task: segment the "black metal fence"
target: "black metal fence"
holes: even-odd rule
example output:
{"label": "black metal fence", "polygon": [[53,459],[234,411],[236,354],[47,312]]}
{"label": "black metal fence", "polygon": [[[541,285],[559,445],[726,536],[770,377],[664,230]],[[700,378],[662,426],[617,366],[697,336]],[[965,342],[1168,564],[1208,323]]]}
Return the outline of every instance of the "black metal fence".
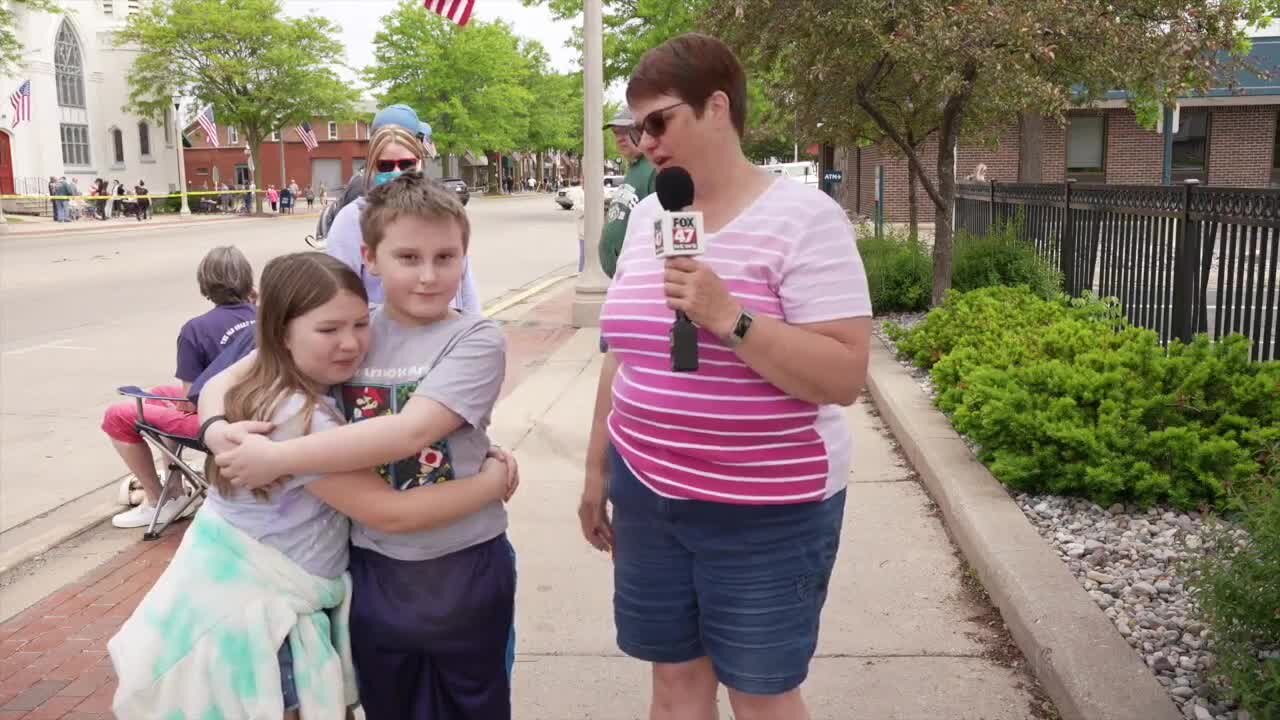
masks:
{"label": "black metal fence", "polygon": [[1196,333],[1210,333],[1214,339],[1237,332],[1252,339],[1254,360],[1280,360],[1280,190],[1198,186],[1194,181],[1178,186],[1086,185],[1069,181],[1063,184],[961,184],[957,198],[956,227],[975,235],[985,235],[993,225],[1012,223],[1022,239],[1034,245],[1040,255],[1063,271],[1065,289],[1074,296],[1089,290],[1100,296],[1119,298],[1131,323],[1157,331],[1163,343],[1175,338],[1188,342]]}

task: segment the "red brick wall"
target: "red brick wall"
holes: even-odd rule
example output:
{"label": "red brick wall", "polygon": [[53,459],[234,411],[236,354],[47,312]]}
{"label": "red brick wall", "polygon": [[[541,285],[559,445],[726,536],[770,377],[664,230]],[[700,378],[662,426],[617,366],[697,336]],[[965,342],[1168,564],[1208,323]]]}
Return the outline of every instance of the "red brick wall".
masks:
{"label": "red brick wall", "polygon": [[[369,128],[366,122],[337,123],[337,140],[328,140],[328,120],[314,117],[310,122],[319,145],[316,150],[308,152],[295,128],[289,128],[284,132],[286,180],[291,179],[304,188],[311,184],[312,159],[340,159],[343,182],[353,174],[355,161],[367,157]],[[214,167],[218,173],[218,181],[234,186],[236,165],[248,164],[243,149],[247,138],[240,132],[235,145],[229,142],[229,126],[218,126],[219,147],[210,147],[198,125],[192,124],[186,133],[193,146],[184,152],[184,162],[189,190],[214,189]],[[267,185],[281,186],[280,143],[267,139],[261,146],[258,162],[264,190]]]}
{"label": "red brick wall", "polygon": [[[367,156],[367,141],[344,140],[344,141],[321,142],[315,151],[309,153],[301,141],[285,143],[285,165],[287,176],[303,188],[311,184],[312,159],[340,159],[342,169],[341,177],[344,182],[354,174],[354,162]],[[218,168],[219,181],[234,187],[236,165],[248,164],[242,146],[235,147],[187,149],[184,154],[187,181],[191,190],[212,189],[214,184],[213,166]],[[268,185],[281,186],[280,155],[280,143],[264,142],[260,149],[258,165],[263,189]]]}
{"label": "red brick wall", "polygon": [[[1220,107],[1211,109],[1208,184],[1226,186],[1269,187],[1271,180],[1275,133],[1280,104],[1272,105]],[[1140,128],[1133,113],[1125,108],[1101,111],[1107,116],[1106,182],[1113,184],[1161,184],[1163,165],[1163,137],[1154,131]],[[868,217],[873,214],[875,166],[882,163],[885,169],[886,218],[894,223],[907,221],[906,163],[892,144],[887,142],[863,149],[861,213]],[[972,172],[979,162],[987,165],[986,178],[1004,182],[1018,182],[1020,145],[1018,124],[1012,124],[1001,133],[999,143],[993,148],[962,144],[957,156],[957,174],[960,179]],[[1066,173],[1066,126],[1047,118],[1041,129],[1041,182],[1063,183]],[[853,151],[847,157],[845,205],[851,211],[855,206],[852,179],[856,170]],[[936,166],[936,145],[931,138],[919,151],[930,178]],[[920,187],[920,221],[933,222],[934,207]]]}
{"label": "red brick wall", "polygon": [[1153,130],[1145,130],[1137,124],[1136,117],[1130,110],[1108,110],[1106,114],[1106,154],[1104,160],[1106,172],[1106,182],[1110,184],[1161,184],[1163,164],[1163,137]]}
{"label": "red brick wall", "polygon": [[1209,184],[1226,186],[1265,187],[1270,184],[1278,106],[1261,105],[1213,109],[1210,119],[1208,164],[1209,168]]}
{"label": "red brick wall", "polygon": [[[885,220],[892,222],[907,222],[909,214],[908,163],[895,144],[885,141],[862,150],[862,194],[861,211],[864,216],[873,217],[874,209],[876,167],[881,164],[884,168]],[[956,173],[959,180],[972,173],[979,162],[987,165],[986,178],[1015,183],[1018,178],[1019,152],[1019,132],[1016,124],[1005,129],[998,142],[990,147],[961,145],[957,153]],[[916,151],[930,180],[936,179],[937,143],[932,136]],[[917,199],[920,223],[933,223],[935,214],[935,207],[921,183],[917,183]],[[856,172],[856,154],[849,151],[845,176],[851,180]],[[854,187],[848,187],[843,201],[847,210],[855,210]]]}

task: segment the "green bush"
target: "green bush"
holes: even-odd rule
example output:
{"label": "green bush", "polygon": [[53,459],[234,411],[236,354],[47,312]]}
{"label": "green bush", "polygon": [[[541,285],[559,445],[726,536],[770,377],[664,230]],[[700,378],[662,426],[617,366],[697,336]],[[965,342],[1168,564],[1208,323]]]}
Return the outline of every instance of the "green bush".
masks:
{"label": "green bush", "polygon": [[872,234],[860,235],[858,247],[866,271],[872,306],[877,313],[918,311],[927,308],[931,297],[932,275],[932,261],[930,255],[919,241],[913,240],[903,234],[886,228],[885,236],[877,240]]}
{"label": "green bush", "polygon": [[1052,265],[1040,258],[1032,244],[1019,238],[1020,226],[1014,223],[999,225],[987,236],[974,236],[962,230],[956,233],[953,260],[952,287],[960,292],[999,285],[1014,286],[1027,286],[1038,298],[1051,299],[1062,289],[1062,274]]}
{"label": "green bush", "polygon": [[1174,343],[1166,350],[1152,331],[1127,326],[1116,303],[1088,298],[1042,300],[1025,288],[992,287],[967,293],[950,292],[944,305],[911,330],[889,328],[900,349],[920,367],[932,369],[940,409],[949,414],[955,428],[979,445],[979,456],[1002,482],[1019,490],[1085,496],[1105,505],[1122,500],[1145,504],[1167,502],[1179,507],[1224,506],[1236,499],[1267,466],[1266,448],[1280,442],[1280,363],[1250,363],[1248,339],[1234,335],[1217,344],[1202,336],[1189,345]]}
{"label": "green bush", "polygon": [[1280,490],[1273,487],[1259,493],[1244,515],[1242,522],[1250,540],[1240,548],[1230,532],[1220,526],[1208,547],[1210,551],[1198,563],[1189,583],[1196,597],[1201,616],[1211,628],[1214,638],[1218,672],[1228,683],[1232,697],[1257,720],[1280,720]]}

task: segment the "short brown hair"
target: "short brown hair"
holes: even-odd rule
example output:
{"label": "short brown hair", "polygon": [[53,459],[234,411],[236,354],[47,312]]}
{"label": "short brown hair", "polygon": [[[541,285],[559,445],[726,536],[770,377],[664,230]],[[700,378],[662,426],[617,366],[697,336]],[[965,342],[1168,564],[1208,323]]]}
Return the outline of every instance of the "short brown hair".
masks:
{"label": "short brown hair", "polygon": [[198,266],[197,279],[201,294],[212,302],[218,305],[242,304],[250,302],[254,287],[252,267],[246,257],[234,246],[220,246],[212,249],[204,257]]}
{"label": "short brown hair", "polygon": [[731,120],[739,136],[744,136],[747,111],[747,92],[745,71],[734,53],[719,39],[699,33],[688,33],[676,37],[646,52],[634,70],[629,82],[626,95],[628,102],[656,97],[665,94],[673,94],[691,106],[698,117],[702,115],[707,99],[716,91],[723,91],[729,99]]}
{"label": "short brown hair", "polygon": [[464,252],[468,250],[470,231],[469,220],[463,207],[454,194],[438,182],[416,171],[404,173],[392,180],[371,190],[366,197],[367,204],[361,213],[360,222],[363,243],[374,253],[384,236],[387,228],[394,221],[403,217],[414,217],[427,220],[454,220],[460,227]]}

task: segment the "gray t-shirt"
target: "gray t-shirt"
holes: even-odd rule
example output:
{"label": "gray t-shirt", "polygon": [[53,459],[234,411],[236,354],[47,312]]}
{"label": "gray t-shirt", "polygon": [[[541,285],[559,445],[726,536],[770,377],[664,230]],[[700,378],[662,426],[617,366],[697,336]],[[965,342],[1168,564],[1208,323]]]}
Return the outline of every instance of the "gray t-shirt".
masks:
{"label": "gray t-shirt", "polygon": [[[306,490],[305,486],[322,475],[294,476],[280,486],[273,486],[266,500],[259,499],[248,490],[236,489],[226,497],[211,487],[205,503],[231,524],[266,545],[275,548],[313,575],[336,579],[347,570],[350,527],[349,519]],[[284,400],[272,418],[276,429],[270,434],[271,440],[282,441],[334,428],[342,424],[334,402],[327,398],[314,411],[309,432],[304,426],[303,406],[306,401],[303,395],[295,394]]]}
{"label": "gray t-shirt", "polygon": [[[376,469],[397,490],[459,479],[478,473],[490,446],[486,432],[505,374],[505,339],[498,325],[478,314],[458,314],[426,326],[404,326],[390,318],[381,306],[371,313],[372,342],[362,369],[340,391],[339,405],[343,416],[349,423],[400,411],[414,395],[437,401],[464,419],[466,424],[443,440],[421,450],[418,454]],[[507,517],[503,503],[497,500],[480,511],[442,528],[413,533],[389,534],[352,522],[352,544],[399,560],[416,561],[437,558],[494,538],[506,531]]]}

